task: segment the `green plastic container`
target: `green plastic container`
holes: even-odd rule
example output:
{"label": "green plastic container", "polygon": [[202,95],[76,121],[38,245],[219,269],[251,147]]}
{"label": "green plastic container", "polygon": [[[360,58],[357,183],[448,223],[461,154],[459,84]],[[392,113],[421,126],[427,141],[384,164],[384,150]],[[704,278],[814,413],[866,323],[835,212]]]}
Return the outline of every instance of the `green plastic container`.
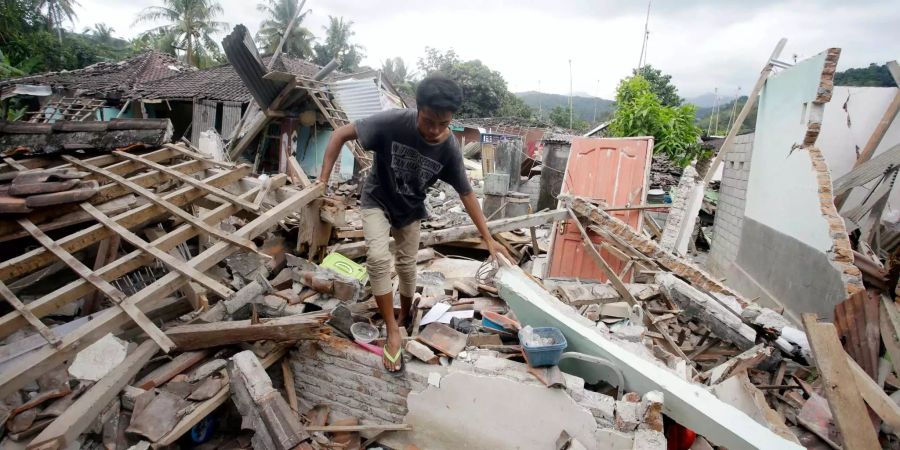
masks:
{"label": "green plastic container", "polygon": [[343,255],[338,253],[331,253],[325,257],[320,266],[333,270],[342,275],[359,280],[364,285],[367,281],[368,277],[366,268]]}

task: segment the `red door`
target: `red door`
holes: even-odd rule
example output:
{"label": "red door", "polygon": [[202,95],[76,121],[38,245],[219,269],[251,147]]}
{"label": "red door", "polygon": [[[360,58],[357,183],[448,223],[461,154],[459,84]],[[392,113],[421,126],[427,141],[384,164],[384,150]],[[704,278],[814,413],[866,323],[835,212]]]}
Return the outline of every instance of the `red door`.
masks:
{"label": "red door", "polygon": [[[560,192],[604,202],[610,206],[638,205],[644,201],[648,184],[653,142],[652,137],[634,138],[577,138],[573,140]],[[556,227],[550,254],[549,277],[603,281],[607,279],[593,260],[585,252],[582,238],[576,226],[565,221]],[[615,211],[610,213],[639,232],[642,222],[641,210],[631,211]],[[624,263],[604,249],[600,254],[617,273],[624,267]],[[593,241],[597,243],[603,242],[600,237],[589,231]],[[631,276],[630,270],[622,280],[630,282]]]}

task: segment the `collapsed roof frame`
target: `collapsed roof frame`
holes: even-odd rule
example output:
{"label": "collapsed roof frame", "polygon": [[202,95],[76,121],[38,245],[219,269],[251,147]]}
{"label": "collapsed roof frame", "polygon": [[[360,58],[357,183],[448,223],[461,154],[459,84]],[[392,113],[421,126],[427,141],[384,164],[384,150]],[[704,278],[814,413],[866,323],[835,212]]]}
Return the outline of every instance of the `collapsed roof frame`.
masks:
{"label": "collapsed roof frame", "polygon": [[[6,282],[41,269],[53,263],[62,252],[69,255],[114,236],[137,244],[137,249],[94,271],[79,267],[80,278],[23,306],[36,318],[48,316],[63,306],[95,292],[112,281],[154,263],[161,253],[166,253],[187,240],[204,233],[204,226],[212,226],[239,213],[247,213],[247,208],[235,201],[210,193],[219,188],[246,202],[265,196],[270,207],[230,235],[231,239],[246,242],[257,237],[322,194],[323,186],[314,186],[301,190],[285,187],[286,177],[278,175],[272,179],[271,192],[258,180],[249,177],[251,168],[246,165],[234,166],[200,158],[175,146],[169,146],[131,159],[115,153],[82,160],[68,158],[72,165],[95,169],[91,177],[103,183],[98,199],[91,199],[79,206],[98,223],[51,242],[43,241],[43,246],[0,263],[0,281]],[[118,299],[117,304],[96,314],[93,319],[62,336],[56,345],[45,345],[17,358],[0,375],[0,395],[6,395],[19,389],[30,381],[33,373],[45,371],[72,359],[79,350],[109,333],[121,330],[133,320],[132,312],[139,314],[158,307],[164,298],[192,280],[209,286],[210,280],[197,276],[239,250],[239,246],[227,240],[219,240],[186,262],[162,257],[163,263],[175,269],[132,295]],[[164,193],[149,193],[157,198],[112,217],[105,217],[94,204],[163,183],[174,184]],[[183,223],[152,242],[137,243],[132,232],[122,233],[122,228],[131,229],[172,217]],[[16,310],[0,317],[0,337],[6,337],[30,323],[22,311]],[[186,218],[172,212],[171,207],[181,209],[193,205],[211,208],[198,217]],[[205,186],[199,186],[176,175],[172,171],[198,178]],[[25,230],[33,236],[44,236],[39,223]],[[163,333],[156,343],[165,351],[170,347]],[[170,170],[162,171],[148,163],[166,164]],[[220,287],[211,291],[227,295],[228,288]],[[119,296],[109,289],[102,291],[109,296]],[[16,170],[7,164],[0,168],[5,171]],[[30,219],[22,217],[18,226]],[[79,263],[68,261],[70,267]]]}

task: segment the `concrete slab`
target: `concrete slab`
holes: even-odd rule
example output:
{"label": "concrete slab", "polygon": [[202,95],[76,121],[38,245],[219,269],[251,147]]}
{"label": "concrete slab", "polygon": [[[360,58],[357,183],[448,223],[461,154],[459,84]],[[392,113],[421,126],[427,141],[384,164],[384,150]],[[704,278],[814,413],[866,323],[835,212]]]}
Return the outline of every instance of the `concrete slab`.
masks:
{"label": "concrete slab", "polygon": [[409,395],[407,403],[409,410],[406,420],[414,428],[408,435],[410,442],[425,443],[432,449],[486,448],[497,449],[552,448],[561,431],[566,431],[590,449],[632,448],[627,437],[617,446],[596,439],[597,424],[592,414],[578,404],[564,391],[520,383],[501,377],[476,375],[471,373],[453,372],[443,378],[438,389],[430,385],[425,391]]}
{"label": "concrete slab", "polygon": [[[522,323],[533,326],[554,326],[561,329],[568,342],[567,351],[575,351],[606,358],[617,366],[624,374],[626,390],[643,394],[654,390],[661,391],[665,397],[664,412],[678,422],[705,436],[717,445],[724,446],[730,449],[801,449],[802,447],[788,441],[758,423],[741,411],[721,401],[700,386],[686,381],[673,372],[638,357],[607,339],[573,312],[516,267],[505,267],[498,270],[497,281],[501,298],[507,301]],[[615,383],[615,376],[611,371],[582,363],[565,361],[561,368],[565,371],[584,378],[588,384],[600,380]]]}

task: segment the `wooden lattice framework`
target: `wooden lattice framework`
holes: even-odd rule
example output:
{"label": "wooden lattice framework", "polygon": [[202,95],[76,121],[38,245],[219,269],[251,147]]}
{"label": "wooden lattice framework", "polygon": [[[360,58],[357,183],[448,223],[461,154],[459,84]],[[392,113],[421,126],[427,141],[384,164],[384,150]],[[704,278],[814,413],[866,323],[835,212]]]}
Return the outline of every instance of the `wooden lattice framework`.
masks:
{"label": "wooden lattice framework", "polygon": [[97,110],[106,104],[106,100],[89,98],[73,98],[65,97],[44,106],[38,111],[34,112],[30,112],[31,116],[28,121],[32,123],[47,123],[53,120],[68,121],[84,121],[92,117]]}
{"label": "wooden lattice framework", "polygon": [[[15,309],[0,318],[0,340],[28,325],[36,329],[48,343],[7,362],[0,376],[0,396],[5,396],[23,387],[38,374],[71,360],[78,351],[107,334],[136,324],[166,353],[173,347],[171,340],[145,315],[145,311],[158,307],[162,299],[194,282],[208,290],[209,295],[225,298],[233,294],[232,289],[203,273],[237,251],[256,250],[253,240],[322,195],[324,186],[316,185],[302,190],[286,186],[286,176],[272,177],[265,185],[251,176],[250,166],[213,162],[178,146],[169,146],[142,154],[120,151],[84,159],[66,156],[63,166],[53,166],[63,161],[46,158],[0,163],[0,173],[47,167],[73,167],[90,173],[87,178],[101,182],[100,192],[86,202],[39,210],[24,216],[0,218],[0,239],[31,238],[41,246],[0,262],[0,296]],[[26,305],[6,285],[59,261],[80,277]],[[95,313],[89,321],[59,336],[39,320],[81,298],[90,298],[97,293],[111,300],[112,306]],[[133,251],[92,270],[72,254],[99,245],[112,237],[135,247]],[[126,295],[111,283],[143,268],[160,264],[168,268],[169,272],[131,295]],[[173,255],[176,247],[198,235],[207,237],[212,244],[186,261]],[[149,242],[138,235],[149,224],[172,219],[179,225]],[[136,196],[136,204],[114,214],[102,212],[105,206],[129,195]],[[80,222],[92,222],[74,233],[53,239],[46,232]],[[232,233],[223,232],[217,224],[239,214],[245,224]],[[205,210],[199,217],[187,211]]]}

